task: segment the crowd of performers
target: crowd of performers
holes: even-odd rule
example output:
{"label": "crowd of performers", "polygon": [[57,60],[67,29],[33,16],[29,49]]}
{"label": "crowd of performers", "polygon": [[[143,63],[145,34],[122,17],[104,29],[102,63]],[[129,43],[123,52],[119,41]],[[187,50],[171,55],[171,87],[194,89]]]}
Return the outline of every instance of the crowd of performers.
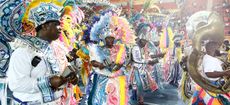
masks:
{"label": "crowd of performers", "polygon": [[[163,89],[165,83],[171,84],[177,88],[186,104],[203,105],[229,105],[230,94],[223,95],[210,94],[199,86],[195,90],[196,85],[188,75],[188,68],[186,64],[187,57],[191,51],[191,43],[188,37],[179,34],[166,22],[161,24],[151,21],[144,13],[134,13],[130,16],[125,15],[120,8],[108,3],[100,3],[100,2],[80,4],[73,0],[33,0],[29,1],[11,0],[1,2],[0,12],[2,12],[0,21],[1,25],[0,38],[0,71],[1,80],[0,95],[2,104],[25,105],[38,105],[42,104],[53,105],[76,105],[81,103],[88,105],[144,105],[144,96],[146,92],[151,92]],[[204,62],[205,70],[213,69],[211,66],[215,65],[218,59],[211,57],[219,46],[215,46],[215,43],[209,42],[206,46],[207,55]],[[221,66],[217,65],[215,69],[222,70]],[[229,76],[229,71],[220,76]],[[225,43],[227,52],[228,44]],[[196,21],[189,22],[193,25],[196,23],[191,23]],[[6,97],[11,100],[7,101]],[[187,39],[182,43],[183,39]],[[212,64],[206,63],[210,61]],[[214,63],[210,60],[214,59]]]}

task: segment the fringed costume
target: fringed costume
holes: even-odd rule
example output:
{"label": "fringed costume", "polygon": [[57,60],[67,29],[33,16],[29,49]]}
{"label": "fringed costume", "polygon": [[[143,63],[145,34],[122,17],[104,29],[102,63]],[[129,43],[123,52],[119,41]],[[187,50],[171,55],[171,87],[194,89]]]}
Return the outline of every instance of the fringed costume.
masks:
{"label": "fringed costume", "polygon": [[[88,101],[88,105],[128,105],[129,98],[128,91],[128,79],[126,75],[124,74],[127,74],[126,67],[125,62],[126,64],[126,44],[130,44],[134,42],[134,35],[126,19],[118,16],[117,15],[110,12],[106,13],[106,14],[101,16],[100,21],[96,22],[91,31],[90,39],[99,42],[101,41],[104,42],[106,37],[110,36],[115,38],[115,43],[116,43],[112,48],[108,48],[102,44],[101,43],[97,44],[89,44],[90,56],[90,60],[92,61],[94,60],[98,62],[108,64],[113,64],[109,66],[107,66],[101,70],[99,68],[93,67],[92,79],[90,84],[89,85],[91,88],[89,94],[87,97]],[[123,66],[118,70],[114,70],[115,65],[118,65],[116,64],[120,64]]]}

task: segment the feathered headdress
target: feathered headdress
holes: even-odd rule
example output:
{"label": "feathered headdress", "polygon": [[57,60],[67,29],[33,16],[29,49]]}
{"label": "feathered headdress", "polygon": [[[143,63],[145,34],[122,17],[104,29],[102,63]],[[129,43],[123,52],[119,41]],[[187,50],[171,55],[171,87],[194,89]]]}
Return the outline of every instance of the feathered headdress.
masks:
{"label": "feathered headdress", "polygon": [[102,16],[101,16],[100,20],[96,23],[95,24],[92,28],[90,35],[90,39],[96,41],[104,40],[106,37],[111,36],[115,38],[116,40],[120,40],[123,44],[127,44],[134,43],[135,41],[135,36],[133,31],[130,26],[128,21],[125,18],[114,15],[111,14],[113,13],[108,13]]}
{"label": "feathered headdress", "polygon": [[107,0],[83,0],[82,3],[85,4],[93,3],[97,5],[107,5],[113,7],[114,7],[116,6],[112,4]]}
{"label": "feathered headdress", "polygon": [[112,16],[111,19],[112,17],[112,21],[110,27],[113,30],[113,34],[111,35],[114,35],[115,39],[119,40],[124,44],[134,44],[135,42],[136,37],[133,30],[132,30],[131,26],[126,18],[117,16]]}
{"label": "feathered headdress", "polygon": [[100,19],[97,23],[95,23],[91,30],[90,35],[90,39],[94,41],[97,41],[102,40],[108,36],[109,36],[109,32],[110,32],[109,26],[111,19],[110,17],[113,15],[109,13],[107,15],[106,13],[103,17],[102,15]]}
{"label": "feathered headdress", "polygon": [[148,26],[150,29],[150,25],[147,23],[140,23],[137,27],[135,31],[136,31],[138,37],[141,33],[145,33],[147,32],[143,32],[145,28],[146,29]]}
{"label": "feathered headdress", "polygon": [[76,48],[76,44],[77,37],[79,37],[83,31],[81,26],[79,25],[82,21],[84,18],[84,14],[82,10],[77,6],[75,1],[71,0],[67,0],[64,4],[63,15],[61,21],[62,33],[60,37],[59,38],[60,41],[63,42],[66,47],[70,50],[72,50],[72,48]]}

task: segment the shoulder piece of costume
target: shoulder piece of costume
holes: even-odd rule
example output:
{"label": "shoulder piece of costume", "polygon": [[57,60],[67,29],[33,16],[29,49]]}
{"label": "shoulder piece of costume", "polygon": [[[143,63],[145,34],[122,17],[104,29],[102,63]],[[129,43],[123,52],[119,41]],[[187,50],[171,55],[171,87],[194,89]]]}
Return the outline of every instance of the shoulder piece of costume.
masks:
{"label": "shoulder piece of costume", "polygon": [[17,35],[20,35],[21,31],[21,11],[23,11],[22,5],[22,1],[20,0],[1,0],[0,3],[0,27],[1,25],[0,32],[0,77],[4,77],[6,76],[6,72],[8,68],[9,64],[9,62],[12,50],[11,49],[9,42],[13,41]]}
{"label": "shoulder piece of costume", "polygon": [[32,51],[33,50],[36,51],[40,50],[41,52],[45,53],[44,51],[49,47],[49,43],[46,41],[36,37],[30,36],[24,36],[26,35],[17,37],[16,42],[15,40],[14,44],[16,48],[21,47],[30,47]]}
{"label": "shoulder piece of costume", "polygon": [[23,4],[21,0],[1,0],[0,3],[0,13],[1,11],[0,18],[0,27],[1,25],[0,34],[0,39],[4,41],[12,41],[16,36],[21,34],[21,28],[22,26],[20,21],[21,21],[22,14],[23,10],[24,12],[22,4],[23,6]]}
{"label": "shoulder piece of costume", "polygon": [[11,49],[9,44],[7,43],[9,42],[6,42],[0,39],[0,78],[3,77],[7,76],[6,75],[6,72],[8,68],[9,64],[9,62],[11,54]]}

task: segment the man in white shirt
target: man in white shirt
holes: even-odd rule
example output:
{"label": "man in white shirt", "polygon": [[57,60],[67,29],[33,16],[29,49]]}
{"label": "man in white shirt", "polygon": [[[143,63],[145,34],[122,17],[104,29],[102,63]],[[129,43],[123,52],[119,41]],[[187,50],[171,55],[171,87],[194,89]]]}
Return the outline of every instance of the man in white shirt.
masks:
{"label": "man in white shirt", "polygon": [[211,41],[207,43],[205,47],[207,53],[203,58],[203,63],[202,61],[203,67],[203,72],[204,72],[203,76],[212,81],[215,81],[222,77],[226,76],[230,76],[230,71],[223,71],[222,66],[223,62],[217,58],[215,58],[217,51],[218,53],[218,49],[220,46],[221,45],[216,42]]}
{"label": "man in white shirt", "polygon": [[[223,70],[222,66],[223,62],[216,58],[215,58],[218,53],[218,49],[220,48],[220,44],[216,42],[212,41],[210,41],[205,45],[206,53],[207,53],[203,58],[203,63],[202,61],[203,67],[203,72],[201,72],[201,75],[207,79],[212,83],[215,85],[220,85],[220,84],[217,80],[225,76],[230,77],[230,71],[223,71]],[[229,101],[230,99],[228,94],[211,94],[207,91],[203,89],[199,86],[197,85],[192,98],[192,105],[202,104],[206,105],[207,104],[213,105],[213,102],[215,105],[218,104],[225,105],[229,105],[230,102]],[[213,101],[211,100],[216,100],[218,101]]]}
{"label": "man in white shirt", "polygon": [[55,100],[59,99],[62,94],[62,89],[58,88],[69,80],[59,75],[60,69],[57,61],[54,56],[53,50],[52,50],[50,45],[52,41],[58,39],[60,32],[60,24],[59,20],[60,16],[58,13],[61,8],[51,3],[41,3],[37,6],[29,10],[28,15],[30,21],[34,22],[36,30],[36,37],[31,37],[25,36],[22,42],[22,46],[16,49],[13,53],[10,60],[9,69],[7,73],[9,83],[9,87],[13,94],[13,99],[14,104],[26,105],[37,104],[35,105],[44,104],[57,104]]}

